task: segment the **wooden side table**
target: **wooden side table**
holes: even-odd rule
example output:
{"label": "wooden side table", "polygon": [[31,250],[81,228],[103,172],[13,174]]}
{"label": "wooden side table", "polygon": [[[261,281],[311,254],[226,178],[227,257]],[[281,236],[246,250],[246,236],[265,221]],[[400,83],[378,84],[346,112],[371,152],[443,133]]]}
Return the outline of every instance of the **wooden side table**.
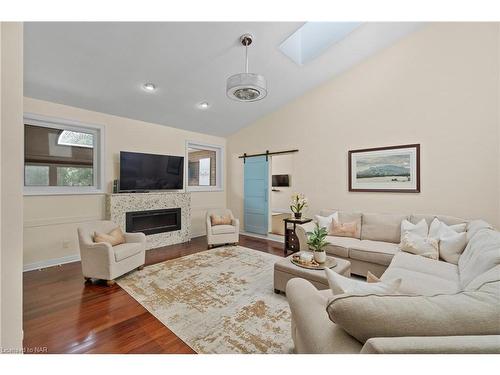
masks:
{"label": "wooden side table", "polygon": [[283,219],[284,223],[284,231],[285,235],[284,248],[284,254],[286,258],[288,252],[292,252],[292,253],[296,252],[300,250],[300,246],[298,238],[295,233],[296,225],[304,224],[312,221],[312,219],[308,218],[294,219],[296,218],[287,218]]}

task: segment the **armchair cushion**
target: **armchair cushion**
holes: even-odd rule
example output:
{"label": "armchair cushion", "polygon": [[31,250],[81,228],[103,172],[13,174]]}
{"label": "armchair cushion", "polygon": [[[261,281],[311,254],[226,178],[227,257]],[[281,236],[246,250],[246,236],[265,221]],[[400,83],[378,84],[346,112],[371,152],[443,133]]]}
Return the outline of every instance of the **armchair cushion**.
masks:
{"label": "armchair cushion", "polygon": [[116,262],[119,262],[125,259],[135,255],[143,251],[143,247],[142,243],[124,243],[113,247],[114,254]]}
{"label": "armchair cushion", "polygon": [[119,245],[125,243],[125,237],[122,231],[119,227],[117,227],[110,232],[106,234],[106,233],[95,232],[93,238],[94,242],[98,243],[103,242],[109,243],[112,247],[113,246]]}
{"label": "armchair cushion", "polygon": [[212,234],[228,234],[235,233],[236,231],[236,227],[232,225],[217,225],[212,227]]}

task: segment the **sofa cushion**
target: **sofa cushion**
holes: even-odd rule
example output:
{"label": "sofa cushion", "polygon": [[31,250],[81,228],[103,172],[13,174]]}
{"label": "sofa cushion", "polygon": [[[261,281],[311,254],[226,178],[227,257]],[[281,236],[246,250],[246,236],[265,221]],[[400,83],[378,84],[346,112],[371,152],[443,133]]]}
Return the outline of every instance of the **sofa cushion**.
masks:
{"label": "sofa cushion", "polygon": [[417,234],[423,237],[427,237],[428,235],[428,225],[425,219],[421,219],[418,223],[414,224],[407,220],[403,220],[401,223],[401,229],[400,227],[401,237],[401,242],[406,232]]}
{"label": "sofa cushion", "polygon": [[490,224],[483,220],[473,220],[469,222],[468,221],[466,231],[467,235],[467,239],[466,237],[467,243],[471,240],[471,239],[479,230],[486,229],[493,229],[493,228]]}
{"label": "sofa cushion", "polygon": [[363,343],[373,337],[428,336],[475,335],[495,335],[500,334],[499,318],[500,314],[500,306],[498,297],[491,293],[477,292],[462,292],[455,294],[441,294],[433,296],[391,295],[370,295],[366,296],[346,295],[334,296],[326,308],[331,320],[344,329],[351,335]]}
{"label": "sofa cushion", "polygon": [[212,232],[212,234],[230,234],[235,233],[236,229],[236,227],[232,225],[216,225],[211,228]]}
{"label": "sofa cushion", "polygon": [[325,248],[326,253],[335,256],[339,256],[345,258],[349,258],[349,248],[356,245],[361,241],[358,239],[346,237],[328,236],[324,239],[329,243]]}
{"label": "sofa cushion", "polygon": [[403,235],[399,246],[402,251],[425,257],[437,260],[439,257],[439,244],[438,240],[428,237],[424,237],[414,233],[406,231]]}
{"label": "sofa cushion", "polygon": [[471,239],[459,259],[458,265],[460,277],[460,281],[463,288],[466,289],[469,283],[482,274],[500,264],[500,232],[488,229],[484,229],[477,232]]}
{"label": "sofa cushion", "polygon": [[435,218],[437,218],[441,221],[448,225],[453,225],[457,224],[466,223],[468,222],[468,220],[451,216],[441,215],[419,214],[412,214],[410,217],[410,221],[414,224],[416,224],[424,218],[429,226]]}
{"label": "sofa cushion", "polygon": [[401,293],[428,295],[433,295],[439,293],[455,293],[462,290],[459,280],[458,268],[456,265],[402,252],[398,252],[394,257],[390,265],[381,277],[381,280],[392,280],[396,278],[402,278],[402,283],[400,289]]}
{"label": "sofa cushion", "polygon": [[349,257],[353,259],[374,263],[386,266],[389,265],[393,257],[399,250],[399,248],[397,244],[387,242],[366,240],[362,240],[349,247]]}
{"label": "sofa cushion", "polygon": [[362,215],[362,222],[361,239],[366,240],[381,241],[386,242],[399,243],[401,235],[401,222],[409,218],[409,215],[391,214],[385,214],[367,213]]}
{"label": "sofa cushion", "polygon": [[116,262],[119,262],[125,259],[135,255],[141,252],[143,248],[143,244],[139,243],[124,243],[113,247]]}

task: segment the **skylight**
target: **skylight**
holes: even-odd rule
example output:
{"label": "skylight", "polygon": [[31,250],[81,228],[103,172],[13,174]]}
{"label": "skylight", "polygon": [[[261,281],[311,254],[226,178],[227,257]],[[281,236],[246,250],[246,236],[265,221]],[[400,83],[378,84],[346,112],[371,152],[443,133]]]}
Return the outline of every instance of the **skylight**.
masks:
{"label": "skylight", "polygon": [[57,143],[60,145],[93,148],[93,135],[86,133],[67,130],[63,130],[59,135]]}
{"label": "skylight", "polygon": [[361,25],[361,22],[307,22],[285,40],[279,47],[281,51],[298,65],[303,65],[319,56],[329,47],[345,38],[350,33]]}

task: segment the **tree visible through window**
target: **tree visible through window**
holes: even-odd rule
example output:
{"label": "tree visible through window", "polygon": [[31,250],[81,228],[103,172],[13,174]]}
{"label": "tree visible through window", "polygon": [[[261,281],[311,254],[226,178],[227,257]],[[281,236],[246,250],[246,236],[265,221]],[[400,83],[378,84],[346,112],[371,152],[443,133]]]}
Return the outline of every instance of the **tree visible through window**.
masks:
{"label": "tree visible through window", "polygon": [[58,137],[58,144],[61,145],[73,146],[88,147],[93,148],[93,135],[88,133],[72,131],[68,130],[64,130]]}

